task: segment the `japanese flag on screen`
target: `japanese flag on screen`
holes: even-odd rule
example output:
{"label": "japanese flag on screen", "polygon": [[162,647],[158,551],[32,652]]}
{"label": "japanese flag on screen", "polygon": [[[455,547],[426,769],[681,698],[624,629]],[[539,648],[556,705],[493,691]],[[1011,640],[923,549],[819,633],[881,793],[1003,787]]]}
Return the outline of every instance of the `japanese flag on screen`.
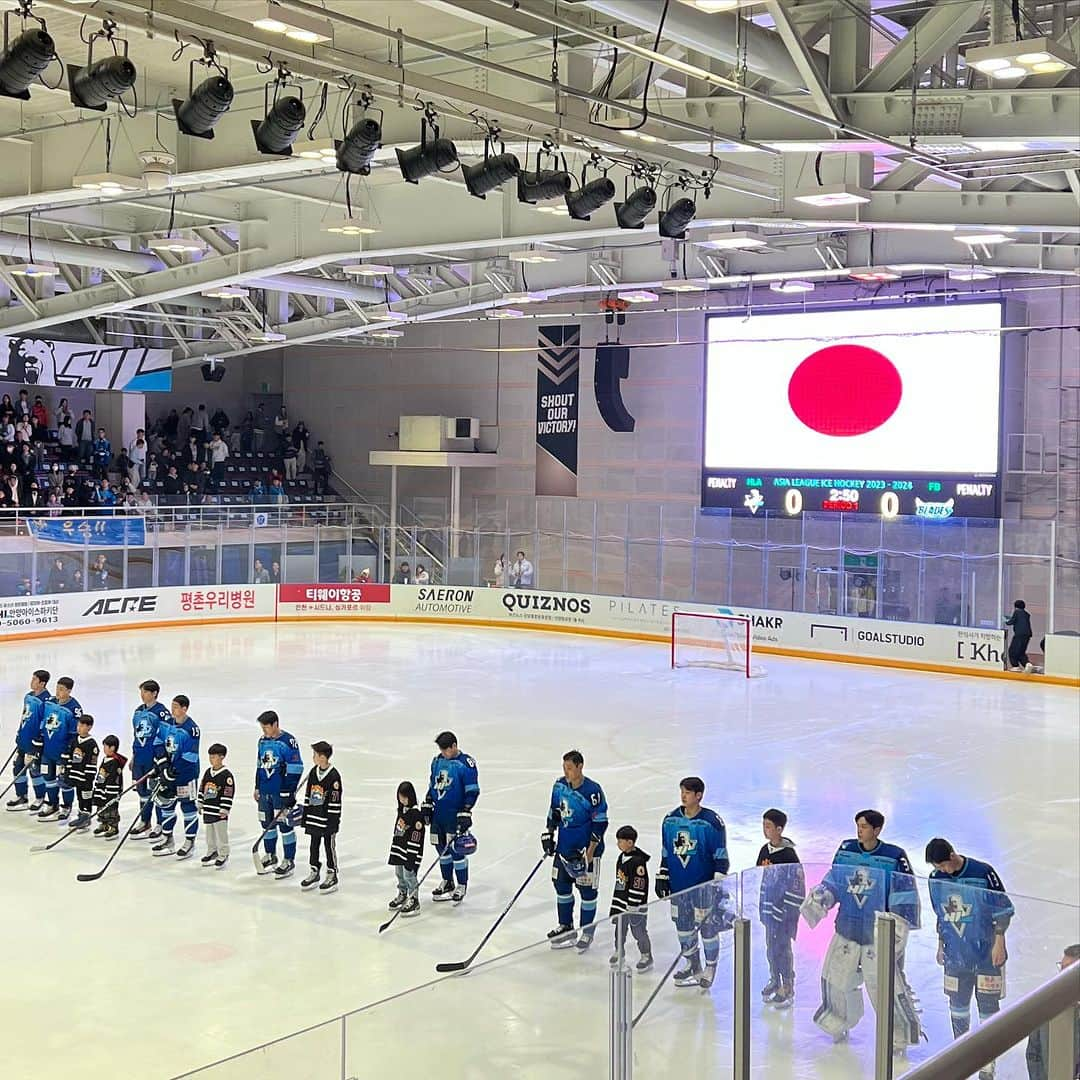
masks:
{"label": "japanese flag on screen", "polygon": [[811,472],[992,473],[998,472],[1001,304],[975,303],[950,306],[921,306],[710,318],[707,325],[705,464],[706,468],[798,474]]}

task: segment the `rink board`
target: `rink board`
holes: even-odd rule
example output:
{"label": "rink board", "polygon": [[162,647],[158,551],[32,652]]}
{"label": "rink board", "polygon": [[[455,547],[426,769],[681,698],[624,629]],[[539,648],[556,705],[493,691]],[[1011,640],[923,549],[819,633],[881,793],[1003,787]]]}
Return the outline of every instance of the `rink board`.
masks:
{"label": "rink board", "polygon": [[[679,611],[749,617],[755,652],[952,673],[1016,678],[1003,670],[1004,630],[921,624],[588,594],[472,587],[328,584],[304,584],[177,587],[9,598],[0,601],[0,639],[118,629],[239,621],[386,620],[546,630],[668,643],[673,612]],[[1036,682],[1080,686],[1077,678],[1041,676]]]}

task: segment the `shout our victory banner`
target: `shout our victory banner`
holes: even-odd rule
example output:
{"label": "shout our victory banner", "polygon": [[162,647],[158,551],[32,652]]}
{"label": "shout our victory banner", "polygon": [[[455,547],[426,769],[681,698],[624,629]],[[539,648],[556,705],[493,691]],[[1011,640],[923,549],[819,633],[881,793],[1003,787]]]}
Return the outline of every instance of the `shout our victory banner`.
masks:
{"label": "shout our victory banner", "polygon": [[577,497],[580,348],[580,325],[540,326],[539,331],[537,377],[535,494]]}

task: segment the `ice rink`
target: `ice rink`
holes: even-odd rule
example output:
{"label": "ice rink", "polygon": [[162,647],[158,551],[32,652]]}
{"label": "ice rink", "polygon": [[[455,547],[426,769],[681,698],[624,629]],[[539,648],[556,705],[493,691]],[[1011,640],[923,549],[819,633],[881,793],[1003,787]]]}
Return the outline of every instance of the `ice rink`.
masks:
{"label": "ice rink", "polygon": [[[823,863],[853,830],[854,811],[875,806],[888,816],[883,837],[906,847],[919,874],[926,840],[938,834],[997,867],[1011,893],[1078,903],[1080,758],[1075,690],[763,656],[767,677],[749,681],[724,671],[670,671],[666,647],[537,632],[329,623],[114,633],[5,644],[0,651],[0,717],[5,745],[11,743],[29,673],[38,666],[75,679],[75,695],[96,718],[95,738],[115,732],[127,754],[139,680],[159,679],[164,701],[186,692],[206,747],[222,740],[240,784],[232,824],[233,860],[222,873],[150,855],[145,842],[129,841],[102,881],[79,884],[75,873],[99,868],[110,848],[88,835],[73,836],[54,852],[30,856],[26,849],[58,835],[59,826],[0,812],[0,914],[4,928],[3,1080],[116,1077],[162,1080],[433,979],[435,962],[465,958],[536,861],[551,785],[566,749],[579,748],[609,801],[611,828],[633,823],[658,869],[660,820],[678,801],[679,777],[700,773],[707,783],[706,802],[726,819],[733,870],[754,865],[763,808],[781,806],[804,863]],[[605,1071],[608,936],[584,956],[541,948],[359,1016],[348,1028],[348,1075],[362,1078],[596,1077]],[[249,852],[257,830],[251,788],[259,711],[272,706],[302,746],[329,739],[344,783],[341,890],[329,897],[301,893],[299,872],[285,883],[255,876]],[[387,862],[397,782],[409,778],[423,792],[436,732],[450,727],[479,764],[481,787],[470,893],[461,908],[431,904],[428,878],[420,917],[377,933],[395,888]],[[871,1009],[848,1045],[834,1047],[809,1021],[817,1002],[816,968],[829,931],[800,934],[798,1007],[786,1015],[759,1008],[754,1022],[756,1076],[863,1077],[872,1049]],[[711,995],[665,988],[637,1031],[637,1076],[727,1076],[731,986],[724,973]],[[1075,908],[1021,901],[1011,946],[1012,997],[1051,974],[1061,947],[1080,937]],[[334,1027],[210,1077],[336,1077],[342,1037]],[[545,866],[483,955],[492,957],[540,940],[557,920]],[[909,946],[909,973],[923,1004],[930,1051],[948,1040],[947,1010],[934,960],[931,918]],[[640,981],[640,1005],[674,955],[674,938],[664,912],[651,912],[658,966]],[[614,859],[613,835],[602,874],[600,910],[606,914]],[[1001,1080],[1025,1076],[1016,1054],[998,1069]]]}

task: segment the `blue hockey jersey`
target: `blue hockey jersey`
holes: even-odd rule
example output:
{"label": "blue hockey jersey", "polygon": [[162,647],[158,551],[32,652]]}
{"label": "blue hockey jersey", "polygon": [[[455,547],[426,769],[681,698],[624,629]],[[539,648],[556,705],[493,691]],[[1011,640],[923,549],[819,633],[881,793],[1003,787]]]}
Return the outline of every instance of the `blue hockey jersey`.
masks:
{"label": "blue hockey jersey", "polygon": [[200,752],[201,730],[190,715],[185,718],[183,722],[177,725],[174,720],[168,721],[173,725],[181,728],[188,734],[194,745],[194,753],[198,756]]}
{"label": "blue hockey jersey", "polygon": [[276,737],[261,737],[258,744],[258,762],[256,771],[255,786],[257,792],[271,796],[294,793],[303,775],[303,764],[297,743],[293,735],[281,730]]}
{"label": "blue hockey jersey", "polygon": [[868,945],[873,943],[875,914],[879,912],[891,912],[903,918],[913,930],[918,928],[920,908],[913,871],[907,853],[898,846],[880,841],[870,851],[863,849],[856,837],[843,842],[834,856],[833,864],[822,883],[839,905],[835,928],[840,935],[861,945]]}
{"label": "blue hockey jersey", "polygon": [[199,756],[197,744],[192,738],[185,726],[162,722],[158,728],[158,737],[160,741],[154,763],[159,766],[159,771],[166,782],[182,786],[193,783],[199,777]]}
{"label": "blue hockey jersey", "polygon": [[474,806],[479,796],[478,770],[475,759],[460,751],[455,758],[445,758],[441,754],[436,756],[431,763],[429,787],[427,793],[427,799],[434,804],[434,820],[445,827],[454,825],[457,813]]}
{"label": "blue hockey jersey", "polygon": [[936,869],[931,872],[928,885],[931,903],[937,918],[937,933],[944,948],[946,969],[971,970],[988,964],[995,934],[1005,932],[1014,914],[1014,908],[997,873],[989,864],[970,858],[965,858],[963,865],[955,874],[944,873]]}
{"label": "blue hockey jersey", "polygon": [[677,893],[712,880],[716,874],[727,874],[729,870],[729,859],[726,847],[726,828],[721,818],[711,809],[702,806],[694,817],[687,817],[681,805],[665,816],[662,825],[662,844],[661,875],[669,878],[672,892]]}
{"label": "blue hockey jersey", "polygon": [[172,723],[171,714],[166,706],[159,701],[149,706],[141,704],[135,709],[132,720],[133,732],[133,769],[139,776],[150,770],[155,756],[155,743],[159,743],[158,728],[161,723]]}
{"label": "blue hockey jersey", "polygon": [[588,777],[583,777],[580,786],[575,790],[564,777],[558,777],[553,786],[547,821],[548,831],[557,832],[556,850],[559,855],[569,856],[577,851],[584,852],[591,843],[596,842],[594,856],[602,856],[604,849],[603,837],[608,824],[606,800],[602,788]]}
{"label": "blue hockey jersey", "polygon": [[41,728],[45,704],[50,698],[49,690],[42,690],[36,694],[30,691],[25,694],[22,714],[16,736],[16,748],[25,755],[42,746]]}
{"label": "blue hockey jersey", "polygon": [[44,704],[41,723],[42,743],[42,761],[57,763],[67,754],[77,735],[77,719],[83,712],[77,700],[72,697],[62,704],[52,698]]}

